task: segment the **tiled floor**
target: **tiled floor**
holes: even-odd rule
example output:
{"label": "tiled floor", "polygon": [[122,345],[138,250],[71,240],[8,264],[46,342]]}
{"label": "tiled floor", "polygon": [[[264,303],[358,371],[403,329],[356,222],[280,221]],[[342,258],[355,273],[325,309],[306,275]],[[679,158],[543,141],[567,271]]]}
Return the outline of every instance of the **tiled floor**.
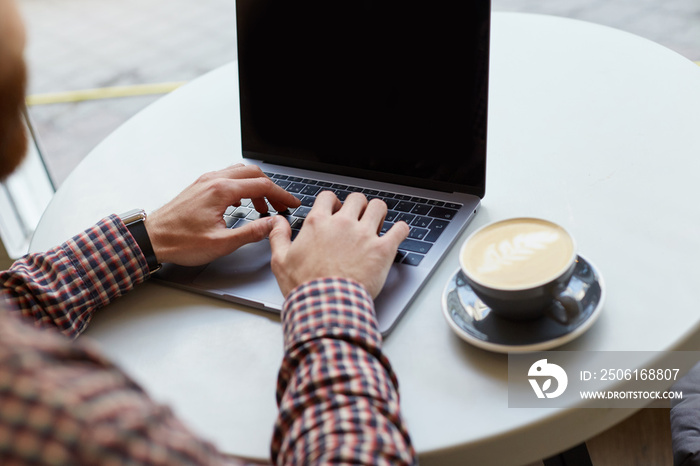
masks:
{"label": "tiled floor", "polygon": [[[190,80],[236,58],[235,25],[235,2],[228,0],[203,0],[195,2],[184,0],[18,0],[28,28],[29,41],[27,55],[30,71],[29,95],[117,86]],[[59,185],[82,158],[97,144],[116,128],[159,96],[124,98],[33,106],[30,112],[44,150],[50,172]]]}
{"label": "tiled floor", "polygon": [[[190,80],[235,58],[235,2],[231,0],[99,0],[18,0],[28,26],[29,44],[27,55],[30,67],[30,94],[69,91],[113,86]],[[607,25],[632,32],[660,43],[694,60],[700,60],[700,3],[696,0],[493,0],[494,10],[531,12],[571,17]],[[44,149],[50,171],[58,185],[93,147],[118,126],[159,96],[149,96],[33,106],[30,111]]]}

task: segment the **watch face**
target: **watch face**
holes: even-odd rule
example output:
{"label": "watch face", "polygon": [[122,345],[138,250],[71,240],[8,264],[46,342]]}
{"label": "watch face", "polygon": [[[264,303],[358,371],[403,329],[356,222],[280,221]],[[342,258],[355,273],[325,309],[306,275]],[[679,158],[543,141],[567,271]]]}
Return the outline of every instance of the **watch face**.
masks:
{"label": "watch face", "polygon": [[126,225],[139,221],[145,221],[146,217],[146,212],[142,209],[134,209],[120,215],[119,216],[123,223]]}

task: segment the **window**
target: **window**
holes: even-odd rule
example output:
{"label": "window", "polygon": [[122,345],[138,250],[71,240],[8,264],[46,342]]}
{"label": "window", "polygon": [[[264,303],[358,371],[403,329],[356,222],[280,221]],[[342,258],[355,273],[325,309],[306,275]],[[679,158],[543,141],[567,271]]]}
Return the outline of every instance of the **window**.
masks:
{"label": "window", "polygon": [[29,136],[28,152],[21,166],[4,182],[0,184],[0,238],[10,258],[15,259],[27,253],[31,237],[45,209],[55,192],[55,188],[44,163],[33,131],[25,114],[25,120]]}

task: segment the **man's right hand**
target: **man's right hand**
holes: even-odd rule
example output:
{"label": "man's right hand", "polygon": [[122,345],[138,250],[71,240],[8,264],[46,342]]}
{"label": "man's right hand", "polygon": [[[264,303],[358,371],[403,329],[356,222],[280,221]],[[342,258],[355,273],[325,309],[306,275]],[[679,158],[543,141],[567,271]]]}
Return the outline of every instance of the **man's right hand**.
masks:
{"label": "man's right hand", "polygon": [[275,218],[274,226],[269,236],[272,250],[272,268],[284,297],[297,286],[310,280],[328,277],[338,277],[352,279],[360,283],[375,298],[381,291],[400,243],[409,235],[409,226],[403,222],[398,222],[382,236],[378,235],[387,212],[386,204],[376,198],[368,203],[364,195],[357,193],[350,194],[343,205],[332,192],[326,191],[318,195],[313,207],[295,241],[291,242],[291,230],[287,220],[279,216]]}

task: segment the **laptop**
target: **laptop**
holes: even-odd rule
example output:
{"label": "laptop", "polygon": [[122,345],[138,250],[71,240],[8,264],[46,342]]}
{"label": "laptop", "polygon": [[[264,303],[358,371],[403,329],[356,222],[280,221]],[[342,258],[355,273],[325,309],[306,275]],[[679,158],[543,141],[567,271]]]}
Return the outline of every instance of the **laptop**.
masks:
{"label": "laptop", "polygon": [[[332,2],[317,0],[237,0],[238,62],[243,163],[258,165],[273,181],[302,199],[302,207],[286,214],[295,237],[319,192],[332,189],[341,200],[354,191],[386,200],[389,210],[383,228],[385,232],[394,221],[405,220],[412,229],[409,238],[402,243],[384,287],[374,304],[381,333],[387,336],[478,209],[485,190],[490,17],[490,0],[455,2],[380,1]],[[196,292],[278,313],[285,301],[270,270],[270,243],[265,239],[201,267],[164,266],[157,277],[161,281]],[[247,200],[239,207],[229,207],[223,215],[228,227],[235,228],[260,216]]]}

